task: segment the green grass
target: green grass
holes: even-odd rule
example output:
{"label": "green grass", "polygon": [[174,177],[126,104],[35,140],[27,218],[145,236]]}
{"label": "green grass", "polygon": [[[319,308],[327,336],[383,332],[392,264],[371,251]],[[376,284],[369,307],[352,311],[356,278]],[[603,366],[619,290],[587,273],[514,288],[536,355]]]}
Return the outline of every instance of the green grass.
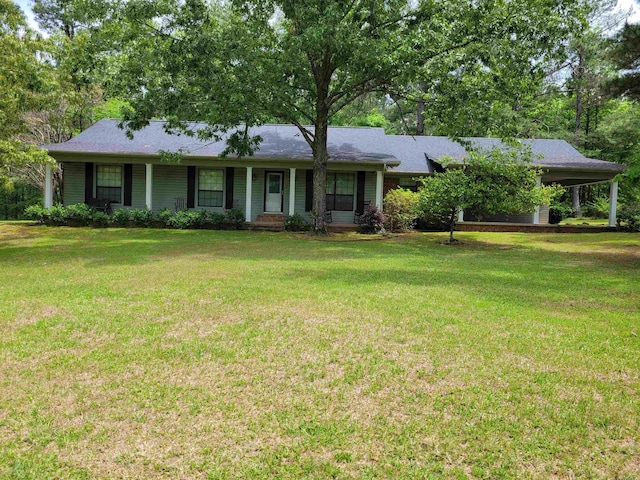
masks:
{"label": "green grass", "polygon": [[584,224],[592,226],[608,226],[608,219],[597,218],[587,217],[580,217],[578,218],[567,218],[561,221],[559,225],[584,225]]}
{"label": "green grass", "polygon": [[640,474],[640,236],[632,234],[529,234],[459,233],[462,245],[444,245],[445,234],[419,234],[390,238],[343,235],[324,240],[282,233],[50,228],[0,222],[0,478],[455,478],[638,478]]}

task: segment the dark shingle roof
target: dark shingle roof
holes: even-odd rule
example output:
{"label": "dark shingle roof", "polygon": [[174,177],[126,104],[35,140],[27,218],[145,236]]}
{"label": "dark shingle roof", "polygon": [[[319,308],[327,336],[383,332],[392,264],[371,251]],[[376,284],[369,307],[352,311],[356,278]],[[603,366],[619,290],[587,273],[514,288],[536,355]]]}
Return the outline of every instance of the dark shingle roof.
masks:
{"label": "dark shingle roof", "polygon": [[[555,139],[520,140],[522,144],[530,147],[534,158],[534,163],[543,167],[575,169],[587,169],[621,171],[625,170],[625,166],[620,164],[588,158],[583,155],[566,141]],[[466,156],[466,151],[461,144],[446,137],[426,137],[431,139],[425,147],[427,156],[435,161],[440,162],[445,156],[460,161]],[[464,138],[476,148],[483,150],[495,148],[506,148],[505,144],[498,138],[479,138]]]}
{"label": "dark shingle roof", "polygon": [[[53,153],[58,152],[106,153],[121,154],[156,154],[160,151],[175,152],[182,149],[186,155],[203,156],[219,156],[226,146],[225,141],[211,142],[184,135],[172,135],[165,132],[164,122],[153,121],[146,127],[134,133],[134,139],[128,139],[116,120],[101,120],[74,138],[62,144],[45,145],[42,147]],[[383,148],[385,134],[382,128],[374,128],[329,127],[328,148],[331,161],[376,162],[398,164],[398,160]],[[250,135],[260,135],[263,139],[254,155],[255,158],[294,159],[312,159],[312,151],[297,128],[292,125],[265,125],[250,129]],[[193,123],[191,127],[195,130],[206,125]]]}
{"label": "dark shingle roof", "polygon": [[[386,135],[382,128],[357,127],[329,127],[328,148],[331,162],[371,162],[391,165],[391,171],[401,173],[433,173],[432,161],[441,162],[445,156],[461,162],[467,152],[461,144],[447,137]],[[184,135],[171,135],[165,132],[163,122],[153,121],[146,127],[134,133],[134,139],[128,139],[116,120],[102,120],[70,140],[61,144],[43,145],[52,153],[63,152],[128,154],[156,154],[160,151],[175,152],[182,148],[186,155],[213,157],[220,155],[226,146],[224,141],[208,142]],[[584,170],[604,170],[615,172],[625,170],[624,165],[586,158],[564,140],[522,140],[530,146],[538,164],[543,167]],[[259,159],[289,159],[312,160],[312,151],[297,128],[291,125],[265,125],[251,129],[251,135],[259,135],[264,139],[254,156]],[[498,138],[469,138],[465,139],[481,149],[505,146]],[[192,124],[196,128],[205,124]]]}

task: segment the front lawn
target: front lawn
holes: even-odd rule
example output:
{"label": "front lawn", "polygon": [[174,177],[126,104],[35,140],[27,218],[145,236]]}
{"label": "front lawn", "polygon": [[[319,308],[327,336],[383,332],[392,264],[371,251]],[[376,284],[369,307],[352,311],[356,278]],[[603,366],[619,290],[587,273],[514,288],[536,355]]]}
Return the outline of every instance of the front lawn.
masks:
{"label": "front lawn", "polygon": [[640,474],[640,235],[631,234],[541,234],[457,233],[462,245],[442,245],[447,234],[413,234],[398,238],[334,236],[327,240],[283,233],[31,227],[23,224],[0,222],[0,478],[552,478],[638,478]]}

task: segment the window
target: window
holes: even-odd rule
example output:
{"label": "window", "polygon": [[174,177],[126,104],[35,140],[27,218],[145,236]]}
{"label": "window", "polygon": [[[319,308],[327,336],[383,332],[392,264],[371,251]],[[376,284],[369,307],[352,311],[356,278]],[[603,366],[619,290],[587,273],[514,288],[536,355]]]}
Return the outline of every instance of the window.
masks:
{"label": "window", "polygon": [[106,165],[96,165],[96,199],[107,200],[114,203],[121,203],[122,193],[122,166]]}
{"label": "window", "polygon": [[355,174],[351,173],[327,173],[327,187],[326,194],[327,210],[346,211],[353,211],[354,199]]}
{"label": "window", "polygon": [[200,168],[198,178],[198,206],[217,207],[223,207],[223,170],[201,169]]}

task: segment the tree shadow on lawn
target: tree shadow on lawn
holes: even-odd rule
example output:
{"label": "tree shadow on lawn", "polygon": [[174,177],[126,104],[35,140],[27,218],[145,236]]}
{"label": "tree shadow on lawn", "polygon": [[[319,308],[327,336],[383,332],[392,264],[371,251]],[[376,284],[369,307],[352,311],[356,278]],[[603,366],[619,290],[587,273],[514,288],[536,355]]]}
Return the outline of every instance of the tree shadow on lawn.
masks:
{"label": "tree shadow on lawn", "polygon": [[[464,235],[459,244],[443,245],[444,236],[439,234],[414,234],[373,241],[368,236],[361,241],[351,239],[343,242],[335,240],[325,241],[284,233],[237,231],[67,228],[63,227],[23,227],[0,237],[0,261],[15,264],[65,264],[71,261],[83,263],[87,266],[103,267],[110,265],[139,265],[184,257],[192,257],[196,260],[211,261],[222,260],[292,262],[325,262],[355,260],[370,260],[372,265],[402,263],[447,269],[457,262],[467,262],[470,269],[475,263],[484,268],[491,263],[502,272],[514,261],[529,263],[538,268],[540,264],[562,268],[578,266],[609,269],[613,265],[622,272],[628,270],[636,275],[640,264],[640,247],[635,237],[608,237],[597,243],[592,235],[542,234],[513,237],[513,243],[499,238],[484,240],[481,235]],[[594,245],[575,251],[561,251],[554,247],[558,244],[574,246]],[[43,245],[24,243],[39,238],[44,239]],[[608,250],[592,251],[604,244]],[[31,228],[37,228],[38,232],[31,234]]]}
{"label": "tree shadow on lawn", "polygon": [[283,280],[295,285],[325,285],[328,290],[333,289],[340,295],[355,295],[374,298],[380,298],[389,292],[396,292],[403,301],[428,302],[430,297],[434,302],[443,302],[443,296],[452,299],[457,297],[463,302],[503,305],[516,304],[520,306],[532,306],[538,308],[545,305],[558,305],[568,308],[591,307],[595,305],[604,308],[616,307],[626,311],[626,306],[618,306],[622,297],[631,310],[638,310],[626,296],[628,289],[632,289],[628,282],[628,276],[623,273],[610,275],[595,280],[591,277],[586,283],[571,284],[568,280],[575,276],[587,276],[588,272],[579,265],[560,275],[554,275],[552,267],[537,270],[533,275],[521,269],[515,270],[506,265],[502,268],[469,269],[462,263],[427,270],[384,268],[373,268],[366,270],[345,266],[335,270],[305,267],[289,270],[282,275]]}

